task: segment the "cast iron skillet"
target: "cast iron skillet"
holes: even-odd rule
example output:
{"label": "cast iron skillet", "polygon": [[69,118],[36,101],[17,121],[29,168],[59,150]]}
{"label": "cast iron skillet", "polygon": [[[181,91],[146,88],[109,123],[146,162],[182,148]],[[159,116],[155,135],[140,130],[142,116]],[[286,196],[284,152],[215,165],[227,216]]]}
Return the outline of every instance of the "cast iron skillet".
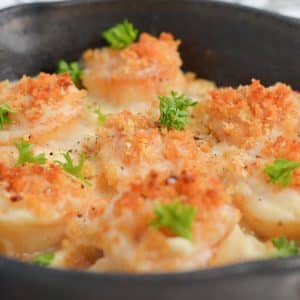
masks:
{"label": "cast iron skillet", "polygon": [[[289,83],[296,89],[300,89],[300,25],[294,20],[248,8],[208,1],[186,0],[115,0],[87,1],[81,0],[68,3],[22,5],[0,11],[0,79],[15,79],[24,74],[34,75],[41,71],[53,71],[56,63],[60,58],[77,59],[85,48],[103,46],[100,34],[102,30],[126,18],[133,22],[140,30],[157,34],[163,31],[169,31],[182,40],[181,52],[185,63],[183,69],[196,71],[199,76],[214,80],[221,85],[236,85],[249,82],[252,77],[260,78],[267,85],[280,80]],[[300,300],[300,258],[244,263],[227,267],[187,273],[153,275],[99,274],[75,271],[64,271],[42,268],[0,257],[0,299],[45,300],[122,299],[139,300],[224,299],[228,300],[279,299]]]}

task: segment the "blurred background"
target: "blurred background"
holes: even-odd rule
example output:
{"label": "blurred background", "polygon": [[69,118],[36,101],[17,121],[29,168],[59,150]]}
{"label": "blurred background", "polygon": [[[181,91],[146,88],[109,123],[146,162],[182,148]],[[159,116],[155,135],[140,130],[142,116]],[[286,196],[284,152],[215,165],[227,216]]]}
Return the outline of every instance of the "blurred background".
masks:
{"label": "blurred background", "polygon": [[[222,0],[225,2],[235,3],[239,3],[241,4],[255,7],[269,10],[274,11],[281,14],[288,15],[294,17],[299,17],[300,19],[300,0]],[[28,0],[0,0],[0,8],[1,8],[22,3],[35,2],[45,2],[54,1],[52,0],[40,0],[36,1]],[[71,1],[73,0],[68,0]]]}
{"label": "blurred background", "polygon": [[245,5],[252,6],[277,12],[282,14],[300,18],[300,0],[224,0],[224,2],[237,3],[239,3]]}

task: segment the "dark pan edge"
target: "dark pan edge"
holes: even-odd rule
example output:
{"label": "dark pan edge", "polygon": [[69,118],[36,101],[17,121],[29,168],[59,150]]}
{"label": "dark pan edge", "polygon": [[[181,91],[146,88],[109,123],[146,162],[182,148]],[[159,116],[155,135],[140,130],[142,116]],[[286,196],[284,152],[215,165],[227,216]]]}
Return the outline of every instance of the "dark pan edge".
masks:
{"label": "dark pan edge", "polygon": [[146,280],[150,280],[154,282],[160,282],[165,279],[171,279],[175,281],[180,280],[188,281],[195,280],[199,280],[203,281],[210,280],[219,280],[224,278],[224,277],[233,279],[252,276],[256,276],[258,273],[264,276],[282,274],[300,271],[300,260],[297,256],[283,259],[258,260],[234,264],[226,266],[185,272],[155,273],[120,273],[116,272],[110,273],[93,272],[81,270],[66,269],[46,268],[35,265],[34,264],[26,263],[2,256],[0,256],[0,269],[5,269],[12,276],[18,278],[19,268],[31,274],[31,279],[34,280],[36,279],[41,280],[44,274],[48,278],[49,274],[59,280],[59,277],[70,276],[74,279],[83,279],[98,280],[99,276],[103,279],[105,279],[110,282],[126,279],[134,280],[137,283]]}
{"label": "dark pan edge", "polygon": [[[218,280],[226,278],[230,279],[261,275],[270,275],[275,276],[281,274],[283,275],[289,273],[300,272],[300,257],[294,257],[286,259],[274,260],[266,260],[242,263],[228,266],[197,271],[178,273],[154,274],[102,273],[96,273],[81,271],[51,269],[43,268],[33,265],[20,262],[4,257],[0,257],[0,269],[5,270],[8,276],[18,278],[21,271],[30,273],[30,280],[35,281],[49,280],[49,276],[58,279],[62,279],[68,275],[70,279],[89,280],[94,283],[100,279],[105,282],[118,282],[125,279],[132,280],[137,283],[150,280],[154,283],[162,283],[166,280],[195,282],[194,281]],[[172,0],[175,2],[201,3],[203,5],[230,8],[234,9],[238,12],[271,18],[277,22],[281,22],[293,26],[300,27],[300,21],[294,18],[291,18],[274,13],[240,5],[216,1],[204,0]],[[60,6],[75,6],[80,4],[97,3],[105,2],[110,3],[116,2],[119,0],[73,0],[71,1],[59,1],[51,3],[27,3],[9,7],[0,10],[0,14],[18,14],[25,10],[35,8],[54,8]],[[155,2],[159,2],[163,3],[167,0],[143,0],[150,5]],[[130,3],[132,0],[122,0],[122,1]]]}
{"label": "dark pan edge", "polygon": [[[201,3],[201,5],[212,6],[222,8],[230,8],[242,13],[248,13],[254,15],[265,17],[272,18],[277,21],[287,24],[299,26],[300,24],[300,19],[283,15],[278,13],[244,5],[235,3],[231,3],[215,0],[173,0],[173,3],[177,3],[182,4],[183,2],[190,3],[194,4]],[[40,8],[53,8],[61,6],[71,7],[83,4],[104,3],[116,3],[120,0],[70,0],[66,1],[62,0],[55,1],[53,2],[47,2],[25,3],[18,4],[0,9],[0,14],[15,14],[27,9]],[[154,3],[167,3],[169,0],[143,0],[143,3],[150,6]],[[121,0],[124,2],[131,3],[133,0]]]}

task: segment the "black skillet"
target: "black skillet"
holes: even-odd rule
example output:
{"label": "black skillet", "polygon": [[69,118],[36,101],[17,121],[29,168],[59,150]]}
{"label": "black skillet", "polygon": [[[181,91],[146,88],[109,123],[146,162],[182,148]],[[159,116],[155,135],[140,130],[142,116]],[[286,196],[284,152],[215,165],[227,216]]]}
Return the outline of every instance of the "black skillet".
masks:
{"label": "black skillet", "polygon": [[[195,71],[199,76],[216,81],[220,85],[236,85],[249,82],[253,77],[260,79],[267,85],[282,80],[300,91],[300,23],[296,20],[240,6],[199,0],[115,0],[87,1],[81,0],[62,3],[51,3],[22,5],[0,11],[0,79],[17,79],[23,74],[34,75],[41,71],[53,71],[57,62],[61,57],[69,60],[78,59],[83,50],[89,47],[102,47],[104,43],[99,36],[102,30],[126,18],[135,24],[140,30],[157,34],[163,31],[169,31],[182,40],[181,52],[184,62],[184,69]],[[136,300],[210,300],[214,299],[235,300],[280,300],[300,300],[300,258],[293,258],[282,260],[269,260],[240,264],[227,267],[186,273],[151,275],[102,274],[74,271],[64,271],[42,268],[0,257],[0,300],[63,300],[125,299]]]}

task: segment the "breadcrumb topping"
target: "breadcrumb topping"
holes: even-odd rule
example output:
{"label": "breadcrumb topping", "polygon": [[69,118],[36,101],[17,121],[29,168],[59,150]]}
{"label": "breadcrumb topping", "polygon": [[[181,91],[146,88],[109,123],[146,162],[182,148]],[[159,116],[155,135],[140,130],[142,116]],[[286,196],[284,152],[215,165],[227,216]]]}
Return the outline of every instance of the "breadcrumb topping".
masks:
{"label": "breadcrumb topping", "polygon": [[[197,160],[200,166],[204,164],[205,153],[197,145],[192,135],[188,132],[172,130],[169,131],[158,128],[157,124],[145,116],[139,115],[135,115],[129,112],[123,112],[118,114],[108,116],[106,122],[103,127],[99,130],[96,144],[92,147],[91,151],[97,155],[97,160],[100,174],[99,179],[104,185],[108,185],[119,190],[130,182],[146,176],[152,169],[161,171],[170,170],[174,170],[179,171],[187,167],[197,167]],[[203,162],[200,163],[200,158],[203,158]],[[202,149],[206,148],[202,144]]]}
{"label": "breadcrumb topping", "polygon": [[87,198],[89,193],[82,189],[81,184],[73,180],[63,172],[60,166],[53,164],[44,166],[35,164],[32,164],[20,167],[8,167],[0,163],[0,184],[1,194],[5,194],[0,207],[0,215],[16,210],[27,210],[41,218],[52,218],[56,219],[58,216],[63,216],[73,214],[78,211]]}
{"label": "breadcrumb topping", "polygon": [[266,88],[257,80],[253,80],[250,86],[242,86],[237,89],[229,88],[223,88],[217,89],[211,92],[211,101],[209,107],[209,111],[210,117],[209,126],[214,135],[220,140],[228,142],[235,145],[247,148],[253,146],[255,139],[259,139],[275,130],[283,134],[292,135],[297,134],[299,120],[298,116],[299,112],[297,100],[289,86],[279,83],[272,87]]}

